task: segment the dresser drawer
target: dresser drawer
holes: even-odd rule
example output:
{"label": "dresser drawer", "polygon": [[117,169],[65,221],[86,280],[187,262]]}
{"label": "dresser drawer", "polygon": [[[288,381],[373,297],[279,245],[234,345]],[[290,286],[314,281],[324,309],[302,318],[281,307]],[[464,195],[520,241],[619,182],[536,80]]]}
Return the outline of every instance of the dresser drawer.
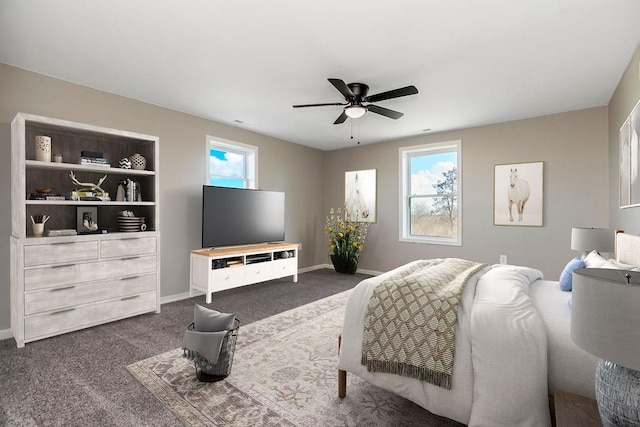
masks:
{"label": "dresser drawer", "polygon": [[28,317],[24,319],[25,340],[31,340],[67,332],[122,318],[155,310],[156,306],[156,291],[111,300],[80,306]]}
{"label": "dresser drawer", "polygon": [[156,260],[156,256],[141,256],[87,263],[67,264],[63,265],[30,269],[25,270],[24,275],[24,285],[26,291],[48,288],[64,285],[69,285],[108,279],[134,276],[156,272],[157,267]]}
{"label": "dresser drawer", "polygon": [[134,237],[130,238],[125,238],[114,240],[102,240],[100,248],[100,258],[110,258],[136,255],[155,254],[157,251],[155,237]]}
{"label": "dresser drawer", "polygon": [[81,261],[90,261],[98,259],[98,241],[90,241],[88,242],[67,242],[42,245],[32,245],[24,247],[24,267]]}
{"label": "dresser drawer", "polygon": [[156,274],[145,274],[147,275],[126,277],[120,279],[86,284],[84,285],[73,285],[37,291],[25,294],[25,314],[29,315],[47,311],[51,311],[63,308],[109,299],[151,291],[154,291],[156,287]]}

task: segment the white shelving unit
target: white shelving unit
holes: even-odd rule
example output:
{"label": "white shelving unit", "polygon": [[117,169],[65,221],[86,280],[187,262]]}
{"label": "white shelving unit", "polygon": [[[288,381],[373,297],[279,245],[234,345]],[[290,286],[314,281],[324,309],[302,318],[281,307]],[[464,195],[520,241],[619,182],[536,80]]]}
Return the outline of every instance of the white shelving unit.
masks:
{"label": "white shelving unit", "polygon": [[[148,312],[160,312],[160,234],[158,137],[22,113],[18,113],[12,123],[12,171],[11,296],[11,329],[19,348],[28,342]],[[73,172],[80,182],[97,183],[102,176],[108,175],[101,186],[114,200],[119,180],[131,179],[141,184],[141,201],[69,201],[68,196],[76,188],[68,173]],[[45,214],[51,217],[45,224],[45,231],[55,229],[76,229],[77,207],[96,207],[98,227],[105,233],[54,237],[34,237],[31,227],[30,215]],[[35,135],[51,136],[53,153],[62,154],[63,163],[35,161]],[[132,210],[136,216],[144,216],[147,228],[144,232],[119,232],[117,216],[121,210]],[[114,168],[79,164],[82,150],[102,152]],[[147,161],[146,170],[119,169],[118,160],[136,153],[143,155]],[[28,195],[44,188],[51,188],[56,193],[67,196],[67,200],[30,200]]]}

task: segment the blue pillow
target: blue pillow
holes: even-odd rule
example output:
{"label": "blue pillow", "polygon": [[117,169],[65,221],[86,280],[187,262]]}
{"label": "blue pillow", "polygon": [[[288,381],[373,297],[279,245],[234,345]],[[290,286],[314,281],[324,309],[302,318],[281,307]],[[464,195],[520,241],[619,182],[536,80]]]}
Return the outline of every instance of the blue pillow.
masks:
{"label": "blue pillow", "polygon": [[575,269],[581,268],[585,268],[585,262],[579,256],[573,259],[566,265],[561,274],[559,280],[560,287],[562,291],[572,291],[572,274]]}

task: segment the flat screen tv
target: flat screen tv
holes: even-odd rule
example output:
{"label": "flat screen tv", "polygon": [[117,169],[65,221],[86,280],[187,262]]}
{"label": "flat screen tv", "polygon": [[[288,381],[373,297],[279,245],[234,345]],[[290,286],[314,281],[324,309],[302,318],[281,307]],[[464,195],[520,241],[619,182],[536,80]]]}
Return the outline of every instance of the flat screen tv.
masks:
{"label": "flat screen tv", "polygon": [[274,242],[284,242],[285,230],[285,194],[282,192],[232,188],[204,185],[202,199],[202,248]]}

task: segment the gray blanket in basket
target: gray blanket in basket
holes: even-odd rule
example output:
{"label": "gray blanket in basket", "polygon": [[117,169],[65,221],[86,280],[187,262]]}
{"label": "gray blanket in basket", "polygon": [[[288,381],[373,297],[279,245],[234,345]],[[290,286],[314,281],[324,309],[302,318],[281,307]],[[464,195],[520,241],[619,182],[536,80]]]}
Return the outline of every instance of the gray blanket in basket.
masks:
{"label": "gray blanket in basket", "polygon": [[211,364],[217,363],[221,350],[223,340],[228,331],[210,332],[201,332],[188,330],[184,332],[183,343],[183,347],[185,351],[184,356],[193,359],[199,356],[205,359]]}

